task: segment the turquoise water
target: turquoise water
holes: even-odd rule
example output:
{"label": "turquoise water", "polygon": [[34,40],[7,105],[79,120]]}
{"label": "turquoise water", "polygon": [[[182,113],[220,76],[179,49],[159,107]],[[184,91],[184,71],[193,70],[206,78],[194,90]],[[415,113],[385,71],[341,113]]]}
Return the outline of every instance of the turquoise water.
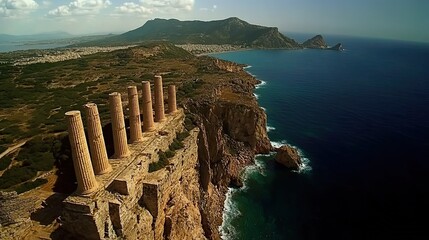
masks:
{"label": "turquoise water", "polygon": [[263,82],[255,91],[261,106],[266,109],[270,139],[276,144],[287,143],[297,147],[308,160],[306,170],[299,172],[290,172],[275,163],[272,156],[258,156],[255,165],[246,170],[244,188],[230,190],[224,214],[224,225],[220,228],[225,239],[421,239],[428,235],[425,220],[428,212],[429,190],[426,184],[429,170],[429,45],[425,44],[340,37],[331,37],[332,42],[342,42],[346,49],[342,52],[314,50],[257,50],[216,54],[216,57],[250,65],[247,70]]}

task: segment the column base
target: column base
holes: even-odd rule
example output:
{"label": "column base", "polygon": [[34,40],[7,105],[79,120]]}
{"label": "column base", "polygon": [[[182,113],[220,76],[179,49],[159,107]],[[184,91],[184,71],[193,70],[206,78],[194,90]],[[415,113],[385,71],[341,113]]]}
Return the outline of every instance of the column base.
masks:
{"label": "column base", "polygon": [[113,157],[114,159],[118,159],[123,158],[130,156],[130,151],[127,151],[129,152],[120,155],[114,154]]}
{"label": "column base", "polygon": [[78,195],[82,195],[84,196],[89,195],[97,191],[99,186],[98,183],[93,187],[93,188],[85,190],[86,191],[76,190],[75,194],[76,193]]}
{"label": "column base", "polygon": [[103,175],[112,171],[113,169],[111,165],[109,163],[109,166],[104,170],[99,173],[95,174],[98,175]]}

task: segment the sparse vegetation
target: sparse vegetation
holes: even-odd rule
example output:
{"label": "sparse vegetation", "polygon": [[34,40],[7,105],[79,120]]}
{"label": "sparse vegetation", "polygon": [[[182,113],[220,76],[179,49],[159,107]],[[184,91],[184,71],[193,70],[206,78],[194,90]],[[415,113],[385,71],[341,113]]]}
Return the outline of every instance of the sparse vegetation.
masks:
{"label": "sparse vegetation", "polygon": [[[82,58],[52,63],[43,63],[15,66],[11,64],[16,58],[43,55],[45,50],[38,50],[29,55],[22,52],[10,53],[0,53],[0,59],[6,59],[8,63],[0,65],[0,133],[0,152],[24,139],[36,137],[20,148],[13,158],[6,156],[0,159],[0,167],[5,170],[0,178],[0,189],[11,189],[25,182],[35,178],[40,172],[52,170],[55,160],[58,168],[63,172],[73,172],[72,164],[68,142],[63,140],[66,129],[64,118],[65,112],[76,109],[82,111],[82,105],[88,102],[97,103],[102,123],[110,122],[110,116],[108,108],[108,94],[115,91],[121,92],[126,98],[126,86],[132,84],[140,86],[142,80],[153,81],[154,74],[161,74],[166,85],[173,84],[177,85],[177,100],[179,104],[186,98],[197,97],[205,93],[205,84],[216,83],[222,78],[229,78],[228,73],[218,70],[213,63],[213,59],[208,57],[201,57],[197,58],[180,48],[166,42],[151,42],[137,47],[105,53],[100,53],[84,56]],[[177,149],[183,148],[182,139],[179,135],[167,151],[160,155],[160,166],[150,168],[159,169],[166,165]],[[195,121],[188,116],[185,122],[187,131],[194,128]],[[204,66],[209,70],[203,72]]]}
{"label": "sparse vegetation", "polygon": [[[7,189],[16,185],[22,183],[31,179],[36,176],[38,171],[48,171],[52,169],[55,161],[54,157],[52,153],[53,139],[49,138],[44,139],[41,137],[36,137],[24,144],[23,148],[15,158],[17,164],[6,170],[0,178],[0,189]],[[10,156],[7,156],[1,159],[1,167],[7,168],[10,164],[12,160]]]}
{"label": "sparse vegetation", "polygon": [[0,159],[0,171],[4,170],[10,165],[12,161],[12,157],[8,156],[4,156],[4,157]]}
{"label": "sparse vegetation", "polygon": [[163,168],[169,164],[169,159],[175,156],[175,151],[184,148],[183,141],[190,135],[188,131],[185,131],[180,133],[176,133],[176,137],[173,141],[169,146],[168,150],[164,152],[165,151],[158,151],[158,160],[157,162],[153,162],[149,164],[149,172],[153,172],[159,170]]}
{"label": "sparse vegetation", "polygon": [[38,187],[48,182],[48,180],[47,179],[39,178],[34,181],[30,182],[26,182],[20,185],[14,189],[18,194],[25,192],[26,192],[33,189]]}

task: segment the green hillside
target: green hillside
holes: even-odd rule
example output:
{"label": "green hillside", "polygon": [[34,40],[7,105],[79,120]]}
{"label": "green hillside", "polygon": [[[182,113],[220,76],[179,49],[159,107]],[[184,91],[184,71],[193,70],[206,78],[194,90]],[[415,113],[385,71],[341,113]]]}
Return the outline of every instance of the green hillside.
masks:
{"label": "green hillside", "polygon": [[169,41],[175,44],[223,44],[240,45],[244,47],[259,48],[277,48],[294,49],[301,48],[300,44],[280,33],[276,27],[267,27],[250,24],[238,18],[234,17],[223,20],[209,21],[181,21],[174,19],[156,19],[147,21],[143,26],[123,34],[106,39],[103,43],[131,43],[147,41],[162,40]]}

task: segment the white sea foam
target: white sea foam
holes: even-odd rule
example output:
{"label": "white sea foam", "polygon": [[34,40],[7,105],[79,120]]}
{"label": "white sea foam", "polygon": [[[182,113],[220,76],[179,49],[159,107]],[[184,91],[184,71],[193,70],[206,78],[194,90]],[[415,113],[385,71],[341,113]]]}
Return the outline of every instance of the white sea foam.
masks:
{"label": "white sea foam", "polygon": [[260,108],[265,112],[266,112],[266,108],[262,107]]}
{"label": "white sea foam", "polygon": [[226,240],[235,239],[236,233],[236,232],[235,228],[231,224],[233,219],[237,217],[241,214],[238,208],[232,199],[233,194],[240,189],[228,188],[224,204],[223,217],[222,215],[223,220],[222,224],[219,228],[219,232],[221,233],[221,239]]}
{"label": "white sea foam", "polygon": [[247,69],[253,67],[250,65],[246,66],[242,69]]}
{"label": "white sea foam", "polygon": [[257,100],[258,98],[259,100],[259,95],[254,93],[253,94]]}
{"label": "white sea foam", "polygon": [[283,140],[279,141],[271,141],[271,145],[275,148],[278,148],[282,146],[283,145],[287,144],[287,141],[286,140]]}
{"label": "white sea foam", "polygon": [[[261,154],[256,156],[255,160],[255,164],[245,167],[242,177],[243,185],[240,189],[232,188],[228,188],[228,189],[224,203],[223,217],[223,221],[221,226],[219,226],[219,231],[221,235],[221,239],[226,240],[231,240],[237,238],[237,231],[232,225],[232,221],[238,217],[242,214],[239,210],[236,203],[234,202],[233,197],[237,192],[244,191],[248,191],[248,179],[256,174],[259,174],[263,176],[267,176],[267,171],[266,164],[265,160],[257,158],[260,156],[274,156],[274,152],[267,154]],[[301,173],[305,173],[311,171],[311,168],[309,159],[305,157],[302,151],[298,148],[298,153],[302,159],[302,163],[299,170],[297,172]],[[282,140],[277,142],[273,140],[271,143],[273,147],[279,147],[283,145],[288,144],[286,140]],[[268,125],[267,129],[270,127]]]}
{"label": "white sea foam", "polygon": [[305,155],[303,151],[297,147],[290,144],[285,140],[280,140],[282,141],[271,141],[271,145],[275,148],[279,148],[280,147],[283,145],[288,145],[296,149],[297,149],[298,155],[299,155],[301,159],[301,163],[298,170],[295,172],[302,173],[306,173],[311,172],[312,168],[310,165],[310,161]]}
{"label": "white sea foam", "polygon": [[255,86],[255,89],[259,89],[265,86],[267,83],[266,81],[260,80],[260,83]]}
{"label": "white sea foam", "polygon": [[[264,162],[256,157],[255,160],[255,164],[248,166],[244,169],[244,172],[242,176],[243,186],[243,187],[239,189],[244,191],[248,189],[248,187],[247,182],[250,177],[255,174],[259,174],[263,176],[266,176],[266,168]],[[266,154],[269,155],[271,154]]]}
{"label": "white sea foam", "polygon": [[[223,220],[222,224],[219,228],[219,232],[221,233],[221,239],[226,240],[237,239],[237,233],[236,229],[232,225],[232,221],[241,215],[241,213],[232,198],[237,192],[244,191],[248,190],[248,184],[247,184],[249,177],[255,174],[260,174],[266,177],[266,170],[264,160],[261,160],[256,157],[255,160],[255,164],[248,166],[245,168],[242,176],[243,186],[238,189],[232,188],[228,188],[224,204],[223,217],[222,215]],[[259,156],[268,156],[272,154],[256,155]]]}
{"label": "white sea foam", "polygon": [[[267,125],[266,129],[268,133],[269,132],[274,130],[277,128]],[[265,112],[265,109],[264,110]]]}

